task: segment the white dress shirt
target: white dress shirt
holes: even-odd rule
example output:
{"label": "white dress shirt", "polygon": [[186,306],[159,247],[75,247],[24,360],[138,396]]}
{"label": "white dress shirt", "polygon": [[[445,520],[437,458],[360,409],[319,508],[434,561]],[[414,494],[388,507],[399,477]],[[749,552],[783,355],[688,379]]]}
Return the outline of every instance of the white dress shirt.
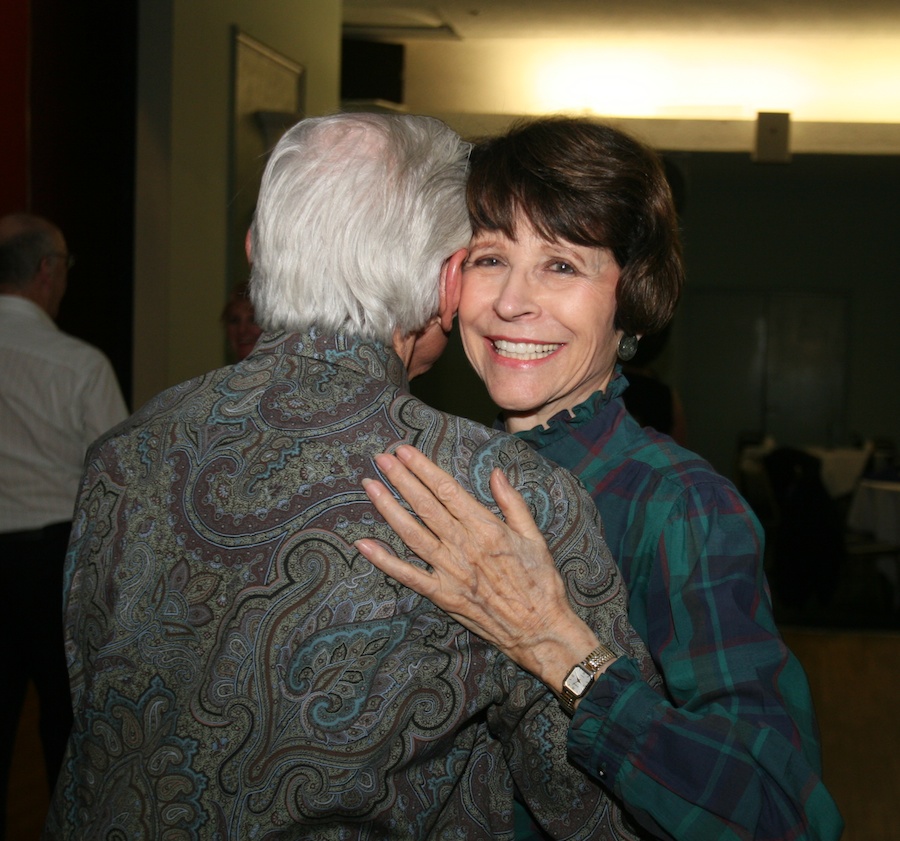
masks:
{"label": "white dress shirt", "polygon": [[71,519],[87,447],[100,435],[124,419],[128,413],[110,362],[98,349],[59,330],[50,317],[36,304],[19,296],[0,294],[0,533],[34,529]]}

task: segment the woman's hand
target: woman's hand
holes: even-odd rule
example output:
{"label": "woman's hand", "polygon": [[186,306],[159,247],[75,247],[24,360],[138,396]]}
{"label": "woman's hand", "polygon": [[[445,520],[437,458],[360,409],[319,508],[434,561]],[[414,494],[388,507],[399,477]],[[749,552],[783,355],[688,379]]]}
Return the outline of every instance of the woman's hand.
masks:
{"label": "woman's hand", "polygon": [[370,500],[410,549],[433,568],[429,572],[397,557],[379,543],[369,539],[357,541],[356,548],[379,569],[434,602],[463,625],[495,646],[558,693],[568,671],[599,644],[595,633],[571,609],[563,583],[541,532],[537,528],[524,501],[498,468],[491,472],[490,489],[506,519],[506,524],[467,493],[452,477],[410,446],[401,446],[394,455],[381,455],[375,459],[380,470],[421,519],[421,523],[408,513],[381,482],[366,479],[363,484]]}

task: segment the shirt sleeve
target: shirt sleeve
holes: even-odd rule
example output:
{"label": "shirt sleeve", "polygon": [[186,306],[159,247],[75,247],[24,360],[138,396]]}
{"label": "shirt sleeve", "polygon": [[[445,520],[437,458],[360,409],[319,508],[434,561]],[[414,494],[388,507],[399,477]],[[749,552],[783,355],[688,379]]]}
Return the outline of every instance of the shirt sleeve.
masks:
{"label": "shirt sleeve", "polygon": [[840,838],[843,823],[833,801],[822,782],[817,729],[805,674],[776,631],[761,566],[762,539],[759,527],[737,493],[722,483],[691,486],[675,501],[657,534],[644,537],[653,543],[644,599],[650,650],[664,677],[666,698],[649,688],[634,663],[620,658],[599,678],[576,712],[568,734],[568,753],[573,762],[609,785],[642,824],[661,839],[753,839],[757,841]]}

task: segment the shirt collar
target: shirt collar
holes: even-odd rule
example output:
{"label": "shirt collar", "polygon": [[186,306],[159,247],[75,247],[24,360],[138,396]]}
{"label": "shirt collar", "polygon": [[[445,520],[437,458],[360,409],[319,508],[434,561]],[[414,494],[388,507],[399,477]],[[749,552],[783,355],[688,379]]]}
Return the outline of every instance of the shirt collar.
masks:
{"label": "shirt collar", "polygon": [[28,298],[14,294],[0,293],[0,311],[14,315],[20,319],[27,319],[57,329],[59,328],[45,310]]}
{"label": "shirt collar", "polygon": [[611,400],[621,397],[627,387],[628,382],[618,363],[613,377],[606,389],[595,392],[588,399],[571,409],[565,409],[550,418],[545,426],[540,424],[528,430],[515,433],[518,438],[538,447],[568,435],[572,429],[580,427],[594,419]]}
{"label": "shirt collar", "polygon": [[309,329],[293,332],[280,331],[263,333],[247,360],[261,354],[291,355],[302,356],[330,364],[355,370],[364,375],[379,379],[387,379],[391,384],[408,391],[408,378],[404,365],[393,349],[377,339],[366,339],[347,333],[330,333],[312,325]]}

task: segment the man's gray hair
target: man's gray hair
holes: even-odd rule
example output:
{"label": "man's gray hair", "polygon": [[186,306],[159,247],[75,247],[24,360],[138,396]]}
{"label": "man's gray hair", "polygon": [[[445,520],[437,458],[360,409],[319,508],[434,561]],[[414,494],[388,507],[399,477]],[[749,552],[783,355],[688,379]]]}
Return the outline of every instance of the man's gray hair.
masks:
{"label": "man's gray hair", "polygon": [[53,254],[57,246],[54,238],[55,226],[44,218],[27,213],[13,213],[0,218],[0,286],[24,288],[30,283],[37,273],[42,259]]}
{"label": "man's gray hair", "polygon": [[438,279],[443,261],[468,244],[471,234],[465,199],[465,183],[470,145],[439,120],[422,116],[354,113],[302,120],[287,132],[274,149],[264,173],[251,234],[251,296],[258,322],[267,330],[299,330],[314,324],[331,332],[341,331],[390,343],[395,327],[405,334],[420,330],[439,309]]}

